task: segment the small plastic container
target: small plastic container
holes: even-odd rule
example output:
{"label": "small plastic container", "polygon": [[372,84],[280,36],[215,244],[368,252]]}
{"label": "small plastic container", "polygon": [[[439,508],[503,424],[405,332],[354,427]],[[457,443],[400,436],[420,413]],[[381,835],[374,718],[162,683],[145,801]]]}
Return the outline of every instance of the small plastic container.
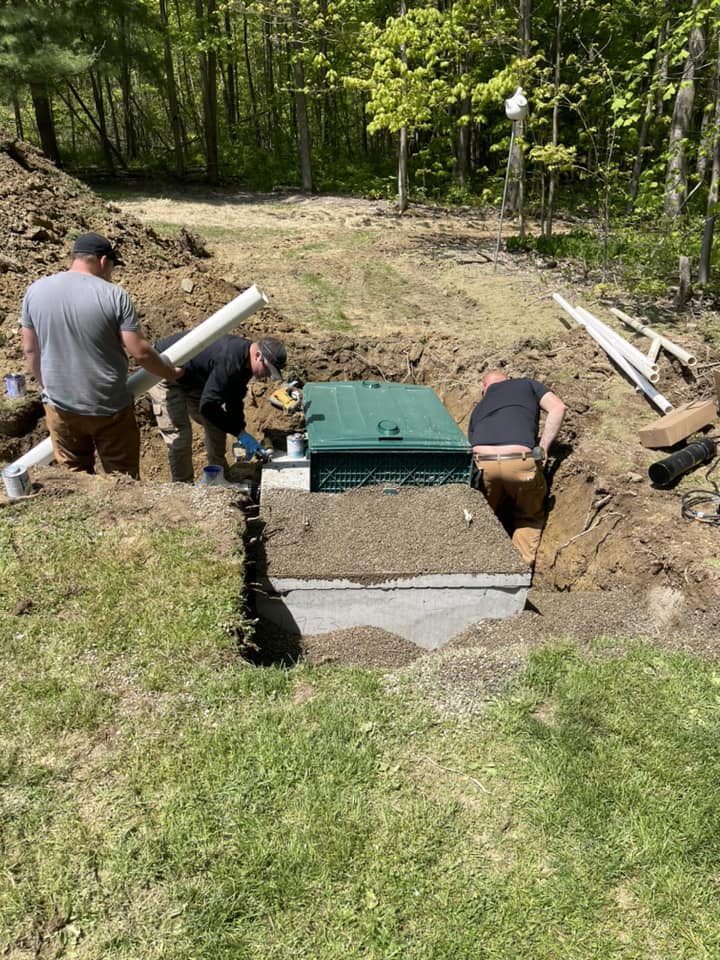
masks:
{"label": "small plastic container", "polygon": [[209,465],[205,467],[204,466],[202,475],[199,481],[199,485],[210,486],[222,486],[224,483],[224,472],[222,467],[218,465]]}

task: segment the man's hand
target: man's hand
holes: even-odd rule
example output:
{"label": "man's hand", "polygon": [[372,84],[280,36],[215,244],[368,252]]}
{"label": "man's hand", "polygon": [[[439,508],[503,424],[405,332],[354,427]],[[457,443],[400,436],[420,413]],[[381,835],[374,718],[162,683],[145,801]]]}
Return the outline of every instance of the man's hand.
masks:
{"label": "man's hand", "polygon": [[238,435],[238,441],[245,451],[245,457],[246,461],[251,460],[255,455],[262,456],[266,455],[264,450],[261,445],[253,436],[246,432],[244,432]]}

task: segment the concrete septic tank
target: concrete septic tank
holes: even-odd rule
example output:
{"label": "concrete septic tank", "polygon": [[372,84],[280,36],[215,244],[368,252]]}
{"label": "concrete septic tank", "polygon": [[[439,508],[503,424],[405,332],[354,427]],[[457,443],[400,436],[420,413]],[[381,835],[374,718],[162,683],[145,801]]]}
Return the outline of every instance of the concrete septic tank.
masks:
{"label": "concrete septic tank", "polygon": [[314,635],[357,626],[374,626],[399,635],[425,649],[439,648],[471,624],[486,618],[501,618],[519,613],[524,607],[532,575],[481,494],[466,484],[449,484],[432,487],[361,487],[336,494],[267,487],[261,495],[260,517],[264,524],[257,561],[255,594],[257,614],[291,633]]}

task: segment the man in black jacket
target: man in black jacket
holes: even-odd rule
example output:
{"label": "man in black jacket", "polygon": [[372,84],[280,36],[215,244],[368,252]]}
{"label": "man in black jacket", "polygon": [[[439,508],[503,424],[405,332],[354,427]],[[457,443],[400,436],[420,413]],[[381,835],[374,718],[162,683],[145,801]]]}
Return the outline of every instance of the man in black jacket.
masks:
{"label": "man in black jacket", "polygon": [[[227,435],[240,438],[248,455],[260,449],[260,445],[251,435],[243,433],[245,427],[244,400],[250,378],[281,380],[281,371],[286,361],[286,352],[282,342],[274,338],[264,338],[256,341],[225,334],[184,365],[184,374],[175,382],[162,381],[149,391],[158,426],[166,444],[172,481],[189,483],[193,482],[192,439],[192,420],[204,428],[207,462],[225,467]],[[165,350],[185,334],[179,333],[160,340],[155,346],[159,353]]]}

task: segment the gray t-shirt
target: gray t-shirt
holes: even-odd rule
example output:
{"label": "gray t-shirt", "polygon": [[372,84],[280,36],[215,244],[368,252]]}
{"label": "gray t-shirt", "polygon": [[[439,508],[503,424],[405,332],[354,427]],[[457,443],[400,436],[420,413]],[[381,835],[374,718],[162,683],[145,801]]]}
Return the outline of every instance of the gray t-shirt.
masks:
{"label": "gray t-shirt", "polygon": [[132,301],[126,290],[99,277],[69,270],[43,278],[30,285],[23,299],[21,321],[23,327],[34,329],[40,345],[40,361],[43,386],[42,400],[57,409],[85,415],[109,416],[125,408],[133,401],[127,387],[128,359],[121,337],[121,331],[138,332],[140,324]]}

